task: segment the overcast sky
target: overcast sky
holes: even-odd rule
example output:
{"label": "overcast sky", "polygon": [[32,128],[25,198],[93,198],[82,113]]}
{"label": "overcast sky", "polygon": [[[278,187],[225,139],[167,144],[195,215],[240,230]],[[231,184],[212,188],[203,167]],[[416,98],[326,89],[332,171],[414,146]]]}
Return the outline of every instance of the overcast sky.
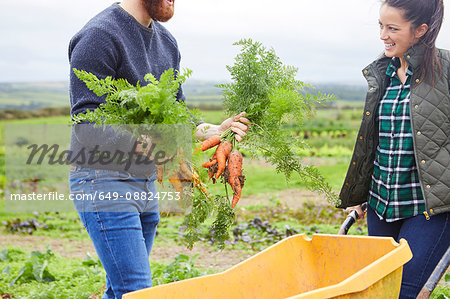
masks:
{"label": "overcast sky", "polygon": [[[383,49],[383,45],[378,36],[378,22],[379,0],[285,0],[281,1],[267,0],[175,0],[175,17],[165,25],[177,39],[182,56],[182,67],[188,67],[194,71],[192,78],[207,80],[229,80],[225,65],[233,63],[233,59],[239,50],[231,44],[242,38],[253,38],[274,49],[284,62],[299,68],[298,79],[312,83],[332,82],[354,84],[364,84],[360,70],[374,60]],[[67,47],[70,39],[91,17],[116,1],[102,0],[16,0],[3,2],[0,14],[0,82],[17,81],[67,81],[69,69],[67,55]],[[443,24],[437,45],[442,48],[450,49],[450,25],[447,19]],[[444,0],[448,15],[450,0]]]}

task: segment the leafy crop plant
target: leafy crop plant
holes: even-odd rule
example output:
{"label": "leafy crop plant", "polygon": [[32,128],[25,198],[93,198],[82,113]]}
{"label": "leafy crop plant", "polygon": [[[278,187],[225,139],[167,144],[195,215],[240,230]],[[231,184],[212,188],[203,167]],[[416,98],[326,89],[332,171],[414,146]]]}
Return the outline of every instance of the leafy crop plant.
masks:
{"label": "leafy crop plant", "polygon": [[338,203],[338,199],[320,173],[312,166],[303,164],[301,157],[294,154],[301,150],[308,149],[308,145],[301,137],[293,135],[291,130],[287,128],[288,123],[291,128],[293,124],[301,129],[303,121],[311,116],[315,105],[321,105],[326,101],[334,99],[332,95],[318,93],[317,95],[312,95],[305,92],[304,87],[312,87],[296,79],[297,69],[291,66],[284,65],[272,49],[266,49],[260,42],[255,42],[250,39],[244,39],[234,44],[241,47],[241,52],[236,56],[234,65],[227,67],[232,79],[232,83],[217,85],[224,91],[224,106],[229,117],[246,110],[246,116],[252,123],[245,139],[239,145],[254,156],[262,155],[265,159],[276,167],[277,171],[283,173],[288,180],[293,172],[297,173],[302,181],[307,182],[310,189],[323,193],[334,206]]}

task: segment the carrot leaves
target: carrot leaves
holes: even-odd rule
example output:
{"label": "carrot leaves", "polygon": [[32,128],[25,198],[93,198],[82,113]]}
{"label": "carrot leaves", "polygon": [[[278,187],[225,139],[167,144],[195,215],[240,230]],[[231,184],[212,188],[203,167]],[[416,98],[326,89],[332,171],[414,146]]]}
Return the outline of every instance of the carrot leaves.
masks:
{"label": "carrot leaves", "polygon": [[266,49],[260,42],[255,42],[250,39],[244,39],[234,44],[241,47],[241,52],[236,56],[234,65],[227,67],[232,79],[232,83],[217,85],[223,90],[224,106],[229,116],[235,115],[243,111],[247,113],[246,117],[251,121],[252,125],[241,145],[243,147],[255,156],[263,155],[266,160],[274,165],[278,171],[284,173],[288,180],[293,172],[297,173],[302,181],[306,181],[311,189],[324,193],[329,201],[335,206],[338,201],[337,196],[332,192],[331,188],[320,174],[314,167],[305,165],[301,159],[296,153],[301,149],[308,148],[307,143],[293,133],[293,128],[300,128],[304,120],[312,116],[314,107],[335,98],[331,95],[312,95],[305,92],[304,87],[312,87],[296,79],[297,69],[291,66],[284,65],[273,49]]}
{"label": "carrot leaves", "polygon": [[99,124],[112,124],[116,125],[135,124],[182,124],[191,126],[194,130],[194,125],[193,118],[199,118],[199,112],[196,110],[188,110],[184,102],[178,101],[176,97],[181,84],[189,77],[191,71],[187,70],[182,75],[172,69],[168,69],[162,74],[158,80],[151,74],[146,74],[145,79],[149,84],[140,87],[139,81],[135,87],[124,79],[113,79],[110,77],[101,80],[91,73],[81,70],[73,69],[79,79],[85,82],[86,86],[98,96],[102,96],[106,95],[105,102],[93,111],[89,110],[85,113],[76,114],[73,118],[75,123],[86,121]]}

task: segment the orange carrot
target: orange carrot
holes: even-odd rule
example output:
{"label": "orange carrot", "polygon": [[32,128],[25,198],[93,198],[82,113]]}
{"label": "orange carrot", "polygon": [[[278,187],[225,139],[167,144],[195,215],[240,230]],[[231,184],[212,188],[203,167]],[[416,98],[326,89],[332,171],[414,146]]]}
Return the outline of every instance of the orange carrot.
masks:
{"label": "orange carrot", "polygon": [[182,196],[183,190],[183,185],[179,176],[178,172],[176,172],[174,171],[168,178],[175,190],[180,193],[180,197]]}
{"label": "orange carrot", "polygon": [[241,194],[242,186],[240,181],[240,177],[242,174],[242,164],[243,158],[241,153],[235,150],[229,154],[228,163],[228,170],[229,174],[228,181],[233,191],[233,195],[232,208],[234,208],[240,198]]}
{"label": "orange carrot", "polygon": [[212,165],[208,168],[208,172],[209,178],[210,180],[212,177],[213,181],[213,184],[215,184],[215,180],[214,176],[217,171],[217,161],[216,159],[216,163]]}
{"label": "orange carrot", "polygon": [[199,190],[208,198],[209,196],[209,194],[207,190],[205,185],[201,182],[199,175],[194,168],[193,173],[193,180],[195,187]]}
{"label": "orange carrot", "polygon": [[164,174],[164,166],[160,165],[158,165],[157,168],[157,180],[162,186]]}
{"label": "orange carrot", "polygon": [[228,166],[229,176],[231,177],[235,177],[239,178],[242,172],[242,166],[243,158],[242,154],[238,151],[237,150],[233,150],[229,155],[228,160]]}
{"label": "orange carrot", "polygon": [[220,143],[217,149],[215,154],[217,158],[218,169],[216,175],[216,179],[218,179],[225,169],[226,165],[226,161],[228,156],[232,149],[232,145],[229,141],[225,141],[221,143]]}
{"label": "orange carrot", "polygon": [[202,164],[202,167],[208,168],[210,167],[216,163],[217,163],[217,160],[215,152],[214,154],[210,159],[210,160]]}
{"label": "orange carrot", "polygon": [[207,168],[208,168],[215,164],[216,162],[217,164],[217,159],[215,158],[213,159],[212,157],[210,160],[202,164],[202,167]]}
{"label": "orange carrot", "polygon": [[240,188],[238,193],[235,193],[233,194],[232,209],[234,209],[240,198],[241,194],[241,190]]}
{"label": "orange carrot", "polygon": [[201,143],[201,149],[202,151],[206,151],[206,150],[211,148],[219,144],[221,140],[221,137],[217,135],[214,135],[205,140]]}
{"label": "orange carrot", "polygon": [[199,185],[203,184],[202,183],[200,179],[200,177],[196,170],[194,168],[193,173],[193,175],[192,176],[194,184]]}
{"label": "orange carrot", "polygon": [[192,171],[189,166],[188,166],[184,160],[183,158],[179,163],[180,167],[180,173],[182,178],[187,181],[192,181]]}

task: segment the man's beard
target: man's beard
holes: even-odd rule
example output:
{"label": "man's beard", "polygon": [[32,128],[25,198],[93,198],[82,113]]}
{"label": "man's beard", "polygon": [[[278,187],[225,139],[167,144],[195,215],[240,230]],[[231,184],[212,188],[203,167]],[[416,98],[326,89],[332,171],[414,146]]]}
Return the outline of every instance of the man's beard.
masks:
{"label": "man's beard", "polygon": [[166,7],[163,3],[167,0],[141,0],[148,13],[152,20],[158,21],[161,22],[165,22],[171,19],[174,13],[173,5],[172,7]]}

